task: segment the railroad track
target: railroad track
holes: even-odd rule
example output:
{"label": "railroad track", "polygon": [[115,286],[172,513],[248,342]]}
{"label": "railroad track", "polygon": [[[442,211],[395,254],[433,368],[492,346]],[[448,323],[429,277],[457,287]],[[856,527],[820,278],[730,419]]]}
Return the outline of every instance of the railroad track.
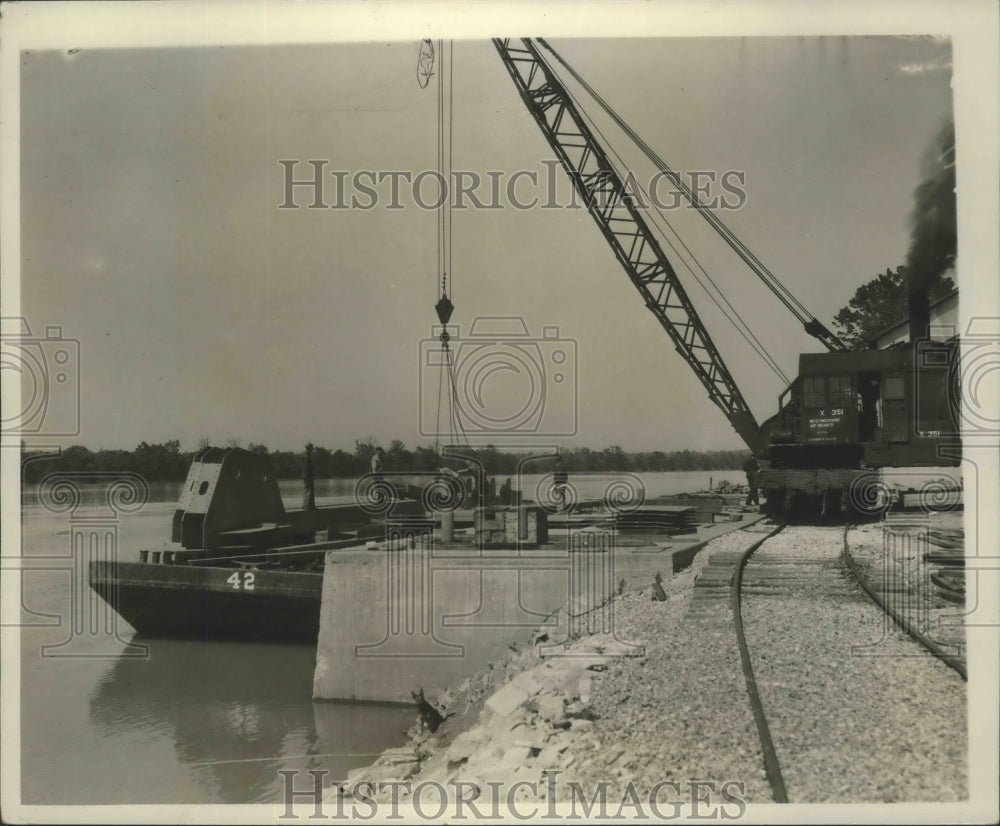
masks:
{"label": "railroad track", "polygon": [[[931,654],[939,659],[958,674],[964,681],[968,680],[964,648],[960,652],[952,650],[931,637],[921,629],[920,611],[909,611],[905,609],[915,607],[902,600],[897,602],[888,598],[892,591],[884,583],[880,586],[869,580],[851,552],[848,540],[848,536],[851,525],[846,525],[844,531],[841,558],[851,576],[870,599],[904,632]],[[964,605],[964,591],[960,602]],[[964,588],[964,570],[962,580]],[[932,582],[935,575],[931,575]]]}
{"label": "railroad track", "polygon": [[[688,621],[731,627],[736,637],[767,779],[775,802],[822,802],[856,794],[858,800],[896,800],[901,790],[885,783],[886,767],[901,754],[909,755],[900,771],[917,769],[926,775],[923,785],[933,788],[940,780],[940,749],[964,755],[964,686],[954,684],[964,673],[954,658],[934,650],[933,640],[903,637],[884,619],[885,602],[872,601],[872,587],[850,573],[845,528],[760,526],[747,548],[714,554],[697,581]],[[957,788],[965,776],[964,758],[952,758],[945,786]],[[949,714],[937,715],[933,697],[948,705]],[[913,641],[923,646],[956,672],[945,669]],[[823,785],[835,781],[837,789]]]}

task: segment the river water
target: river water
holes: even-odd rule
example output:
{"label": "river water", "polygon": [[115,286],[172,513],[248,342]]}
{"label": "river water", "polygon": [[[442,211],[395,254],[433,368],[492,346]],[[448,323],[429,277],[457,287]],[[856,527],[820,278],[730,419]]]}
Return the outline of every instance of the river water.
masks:
{"label": "river water", "polygon": [[[102,516],[102,488],[83,485],[84,497],[73,513],[54,513],[41,505],[33,487],[22,491],[22,535],[21,680],[21,795],[24,804],[171,803],[244,803],[281,801],[281,769],[327,769],[329,779],[344,778],[350,769],[366,765],[385,748],[405,742],[404,731],[416,720],[413,708],[377,704],[312,702],[311,695],[315,651],[313,646],[157,640],[133,641],[131,628],[121,620],[105,634],[76,634],[70,619],[74,605],[88,613],[102,611],[103,605],[72,567],[70,532]],[[137,559],[137,549],[168,547],[171,518],[181,484],[151,485],[148,503],[114,523],[121,560]],[[710,480],[743,481],[740,471],[640,474],[647,497],[706,488]],[[317,480],[318,505],[351,500],[355,484],[350,480]],[[597,475],[579,480],[580,496],[599,496],[606,485],[605,477]],[[281,482],[286,507],[298,507],[301,493],[299,482]],[[525,479],[525,495],[533,498],[535,480]]]}

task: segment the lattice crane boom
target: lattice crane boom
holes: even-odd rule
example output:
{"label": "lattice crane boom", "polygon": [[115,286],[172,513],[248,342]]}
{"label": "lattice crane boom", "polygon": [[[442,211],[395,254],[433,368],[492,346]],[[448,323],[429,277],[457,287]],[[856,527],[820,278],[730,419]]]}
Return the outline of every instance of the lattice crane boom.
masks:
{"label": "lattice crane boom", "polygon": [[745,443],[757,454],[764,448],[760,428],[740,390],[687,295],[673,267],[606,154],[587,125],[565,87],[547,65],[530,39],[492,39],[523,101],[570,178],[576,190],[634,286],[707,391],[710,399],[720,408]]}

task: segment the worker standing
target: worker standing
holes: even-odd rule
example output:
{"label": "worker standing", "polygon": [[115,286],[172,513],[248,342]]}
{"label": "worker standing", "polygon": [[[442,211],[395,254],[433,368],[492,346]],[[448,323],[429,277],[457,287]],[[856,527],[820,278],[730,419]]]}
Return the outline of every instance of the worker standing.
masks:
{"label": "worker standing", "polygon": [[384,453],[383,449],[380,445],[376,449],[371,458],[370,466],[371,474],[381,479],[381,475],[384,469]]}
{"label": "worker standing", "polygon": [[465,486],[468,498],[471,499],[473,507],[484,507],[483,494],[483,488],[480,484],[478,467],[473,462],[468,462],[464,468],[459,471],[460,476],[464,477],[466,481]]}
{"label": "worker standing", "polygon": [[752,453],[743,466],[747,480],[748,489],[745,506],[759,505],[758,491],[760,466],[757,457]]}
{"label": "worker standing", "polygon": [[315,487],[314,472],[312,460],[312,452],[314,447],[311,443],[307,443],[305,447],[305,456],[303,464],[303,481],[304,487],[303,502],[302,506],[303,510],[312,511],[316,510],[315,497]]}

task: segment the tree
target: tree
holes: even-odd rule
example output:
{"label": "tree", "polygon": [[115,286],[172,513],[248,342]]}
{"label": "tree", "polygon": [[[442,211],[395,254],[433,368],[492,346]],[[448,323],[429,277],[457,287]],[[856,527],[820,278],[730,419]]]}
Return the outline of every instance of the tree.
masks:
{"label": "tree", "polygon": [[314,473],[317,478],[329,478],[331,475],[331,460],[332,454],[326,447],[316,446],[313,452],[313,459]]}
{"label": "tree", "polygon": [[342,449],[336,449],[331,455],[329,465],[330,471],[330,475],[334,477],[350,477],[355,475],[355,470],[356,464],[353,456]]}
{"label": "tree", "polygon": [[440,459],[437,451],[432,448],[423,446],[417,446],[414,452],[413,465],[412,469],[419,472],[427,472],[435,470],[439,463]]}
{"label": "tree", "polygon": [[62,455],[59,469],[73,472],[84,471],[91,471],[95,469],[95,456],[89,449],[81,445],[75,445],[67,447]]}
{"label": "tree", "polygon": [[[906,320],[908,315],[907,285],[905,268],[900,266],[894,272],[890,269],[859,287],[847,306],[841,309],[833,318],[840,337],[851,349],[866,349],[874,336],[882,330]],[[950,277],[943,277],[930,289],[930,300],[934,301],[955,289],[954,283]]]}
{"label": "tree", "polygon": [[352,475],[361,475],[369,471],[371,459],[379,445],[377,440],[370,436],[362,438],[355,439],[355,449]]}
{"label": "tree", "polygon": [[623,450],[620,445],[613,445],[604,449],[603,453],[606,470],[614,471],[625,471],[630,469],[630,463]]}
{"label": "tree", "polygon": [[391,441],[387,454],[388,467],[394,471],[399,472],[409,470],[411,465],[411,456],[410,451],[406,449],[405,445],[400,439],[395,439]]}

